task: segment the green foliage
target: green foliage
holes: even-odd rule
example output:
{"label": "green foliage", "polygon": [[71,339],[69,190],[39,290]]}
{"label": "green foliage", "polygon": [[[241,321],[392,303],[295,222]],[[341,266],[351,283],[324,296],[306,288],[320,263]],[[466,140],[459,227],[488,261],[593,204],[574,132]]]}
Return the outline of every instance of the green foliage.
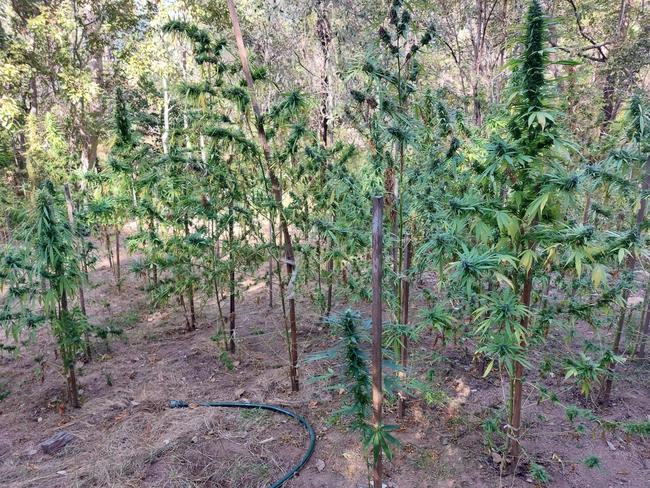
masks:
{"label": "green foliage", "polygon": [[548,485],[552,480],[550,476],[544,467],[536,463],[532,462],[529,468],[529,475],[533,481],[539,484],[544,485]]}
{"label": "green foliage", "polygon": [[375,465],[377,463],[381,454],[385,455],[388,460],[391,460],[393,456],[391,446],[398,445],[399,443],[398,439],[393,436],[390,432],[397,430],[399,426],[393,425],[385,425],[381,424],[376,426],[375,425],[369,426],[367,430],[364,434],[364,446],[366,449],[370,448],[372,453],[372,461]]}
{"label": "green foliage", "polygon": [[[326,320],[333,332],[340,336],[340,343],[336,349],[327,352],[325,357],[340,357],[343,363],[341,373],[343,382],[340,386],[348,393],[347,405],[341,410],[340,414],[352,419],[352,429],[364,432],[368,427],[368,416],[371,403],[370,382],[366,354],[361,348],[366,336],[364,329],[368,327],[363,321],[359,313],[352,310],[348,310],[339,315],[330,317]],[[311,360],[320,358],[316,356]]]}
{"label": "green foliage", "polygon": [[567,365],[565,379],[576,377],[579,381],[581,393],[586,397],[588,397],[593,388],[594,384],[598,384],[599,380],[606,371],[606,366],[601,363],[603,362],[596,362],[590,357],[582,353],[579,359],[575,359],[571,358],[567,360]]}
{"label": "green foliage", "polygon": [[596,456],[591,456],[584,459],[583,463],[586,467],[590,469],[601,468],[601,460]]}
{"label": "green foliage", "polygon": [[76,237],[70,228],[63,210],[59,190],[50,182],[45,182],[35,195],[19,233],[20,242],[12,243],[16,248],[4,251],[0,285],[8,286],[9,292],[2,303],[3,328],[17,343],[24,330],[32,332],[37,325],[47,320],[58,345],[65,375],[73,374],[77,356],[83,349],[83,333],[89,328],[86,319],[71,303],[83,278],[77,253]]}
{"label": "green foliage", "polygon": [[642,422],[635,422],[623,423],[622,427],[624,432],[630,434],[634,434],[639,435],[643,437],[647,437],[650,436],[650,421],[646,421]]}

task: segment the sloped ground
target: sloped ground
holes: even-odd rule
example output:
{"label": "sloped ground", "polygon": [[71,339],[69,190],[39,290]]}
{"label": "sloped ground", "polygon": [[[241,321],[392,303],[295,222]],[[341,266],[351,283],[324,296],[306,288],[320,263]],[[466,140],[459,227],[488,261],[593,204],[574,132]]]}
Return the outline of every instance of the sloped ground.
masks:
{"label": "sloped ground", "polygon": [[[169,399],[204,400],[249,400],[284,405],[307,417],[318,433],[317,449],[308,465],[287,487],[357,487],[365,484],[367,469],[358,437],[340,425],[331,425],[327,419],[340,405],[340,392],[327,390],[322,383],[309,383],[304,379],[323,372],[327,364],[306,362],[301,369],[302,390],[297,394],[290,393],[280,306],[268,310],[264,285],[252,285],[238,302],[238,353],[229,360],[220,356],[220,346],[210,338],[215,334],[216,314],[213,301],[199,307],[197,332],[183,333],[184,321],[175,303],[159,310],[150,310],[141,280],[125,271],[126,281],[118,294],[106,264],[92,273],[93,288],[87,291],[91,322],[123,328],[125,337],[97,345],[93,362],[79,365],[83,402],[81,410],[66,409],[62,396],[64,386],[48,330],[41,330],[35,343],[17,357],[0,357],[0,384],[12,391],[0,404],[0,487],[264,487],[298,461],[307,445],[307,436],[297,423],[283,416],[260,412],[201,408],[169,410]],[[447,346],[442,359],[440,343],[433,349],[433,336],[424,336],[414,354],[422,377],[427,370],[433,371],[435,405],[412,401],[406,419],[397,422],[389,405],[386,422],[401,425],[394,459],[386,464],[388,486],[399,487],[461,487],[532,486],[525,475],[500,479],[498,468],[484,442],[482,422],[496,413],[503,399],[503,386],[494,373],[486,380],[463,346]],[[526,404],[526,451],[552,475],[551,487],[646,487],[650,478],[650,443],[646,440],[600,429],[585,421],[586,432],[579,436],[561,408],[546,403],[536,405],[537,394],[529,388]],[[613,405],[599,415],[614,421],[648,420],[650,392],[648,367],[627,365],[616,385]],[[300,299],[298,309],[301,356],[331,347],[332,340],[306,299]],[[530,378],[557,391],[563,404],[582,404],[576,390],[563,382],[561,372],[542,380],[534,370]],[[73,433],[77,438],[53,457],[38,451],[39,443],[61,429]],[[552,336],[547,355],[572,346]],[[581,461],[593,455],[601,460],[601,468],[588,469]]]}

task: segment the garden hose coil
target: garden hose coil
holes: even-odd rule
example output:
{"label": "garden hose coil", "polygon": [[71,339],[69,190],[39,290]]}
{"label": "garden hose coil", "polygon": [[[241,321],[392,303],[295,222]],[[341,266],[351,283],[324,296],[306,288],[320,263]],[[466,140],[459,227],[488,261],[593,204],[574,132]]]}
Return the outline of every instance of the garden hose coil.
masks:
{"label": "garden hose coil", "polygon": [[[314,430],[307,420],[294,412],[275,405],[267,404],[236,402],[199,402],[191,404],[206,407],[225,407],[249,409],[262,409],[285,415],[295,419],[302,425],[309,435],[309,445],[306,452],[298,464],[297,464],[280,479],[270,484],[268,488],[280,488],[283,484],[296,475],[303,468],[310,458],[313,453],[315,447],[316,437]],[[186,408],[190,405],[188,402],[180,400],[170,400],[170,408]]]}

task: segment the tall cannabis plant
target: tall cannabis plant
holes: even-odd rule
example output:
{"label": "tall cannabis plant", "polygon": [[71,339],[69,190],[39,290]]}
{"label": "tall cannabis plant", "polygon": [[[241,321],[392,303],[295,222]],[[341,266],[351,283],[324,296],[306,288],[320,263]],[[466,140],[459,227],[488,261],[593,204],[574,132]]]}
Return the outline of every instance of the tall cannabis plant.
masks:
{"label": "tall cannabis plant", "polygon": [[17,342],[22,329],[32,329],[42,321],[48,321],[58,346],[67,387],[67,400],[72,407],[80,406],[75,364],[79,353],[83,350],[83,334],[87,327],[85,318],[73,303],[83,276],[79,264],[80,260],[77,254],[74,235],[67,221],[60,196],[51,182],[46,182],[35,194],[26,216],[24,226],[17,235],[20,240],[11,243],[11,247],[4,252],[1,275],[1,286],[8,288],[2,310],[2,322]]}
{"label": "tall cannabis plant", "polygon": [[505,123],[492,123],[488,139],[481,151],[463,156],[472,164],[465,164],[457,191],[463,192],[447,197],[448,213],[456,221],[452,234],[438,235],[438,241],[446,243],[453,256],[449,270],[453,282],[474,312],[475,326],[473,333],[479,343],[478,352],[484,354],[487,360],[486,376],[496,364],[509,377],[510,387],[508,406],[508,458],[512,468],[517,467],[521,453],[522,396],[525,368],[530,366],[529,351],[545,339],[539,328],[548,313],[544,306],[533,306],[534,291],[547,282],[547,275],[555,270],[562,280],[589,270],[595,275],[603,270],[597,266],[603,250],[597,243],[592,229],[574,224],[572,203],[581,189],[584,172],[572,172],[570,158],[575,146],[564,137],[560,122],[562,114],[553,106],[552,83],[547,77],[550,53],[547,20],[539,2],[533,0],[529,7],[517,57],[511,63],[512,75]]}
{"label": "tall cannabis plant", "polygon": [[[393,323],[405,326],[408,321],[408,283],[411,277],[411,266],[405,266],[407,249],[405,236],[415,224],[413,198],[407,190],[409,184],[408,173],[417,155],[419,140],[423,127],[417,109],[418,82],[422,69],[417,54],[432,42],[436,34],[434,26],[430,25],[419,33],[410,10],[401,0],[394,0],[390,2],[387,19],[378,29],[376,43],[359,59],[351,67],[350,76],[356,83],[350,94],[356,105],[355,109],[346,112],[371,149],[369,153],[366,185],[369,195],[383,194],[390,227],[387,233],[391,258],[387,275],[392,285],[386,297]],[[403,333],[396,345],[396,358],[405,368],[408,358],[407,335]],[[403,401],[400,399],[400,412],[404,411]]]}

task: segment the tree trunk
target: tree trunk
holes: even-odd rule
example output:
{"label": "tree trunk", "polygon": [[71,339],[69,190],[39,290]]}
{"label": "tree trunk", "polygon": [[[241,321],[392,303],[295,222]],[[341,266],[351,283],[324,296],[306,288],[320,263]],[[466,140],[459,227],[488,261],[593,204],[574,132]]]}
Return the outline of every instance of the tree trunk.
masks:
{"label": "tree trunk", "polygon": [[[522,391],[523,365],[519,362],[515,362],[515,370],[511,385],[510,437],[509,438],[510,446],[509,453],[512,459],[512,470],[516,469],[519,461],[521,451],[519,437],[521,425],[522,401]],[[527,273],[521,296],[521,302],[526,308],[530,307],[533,283],[532,267]],[[524,330],[528,329],[529,321],[529,316],[525,315],[521,320],[521,325]],[[521,346],[526,348],[526,343],[522,342]]]}
{"label": "tree trunk", "polygon": [[[273,169],[271,149],[265,131],[261,112],[255,96],[253,79],[251,73],[246,50],[235,5],[233,0],[227,0],[228,7],[239,55],[247,85],[256,121],[257,134],[263,153],[267,168],[268,178],[271,184],[272,194],[279,212],[281,231],[284,243],[287,273],[290,278],[289,287],[295,280],[295,260],[292,240],[283,210],[282,191],[278,177]],[[289,318],[291,338],[291,356],[290,373],[292,391],[299,391],[297,367],[297,339],[295,305],[295,299],[292,287],[287,295],[289,308]]]}
{"label": "tree trunk", "polygon": [[107,257],[108,257],[109,267],[112,271],[113,267],[113,264],[112,253],[110,236],[107,226],[104,230],[105,234],[105,241]]}
{"label": "tree trunk", "polygon": [[[190,320],[189,323],[188,331],[192,331],[196,330],[196,318],[195,314],[194,293],[194,288],[191,282],[188,289],[189,315]],[[185,236],[188,237],[190,233],[189,225],[189,221],[187,217],[185,217],[184,222],[184,226]],[[192,273],[192,264],[190,256],[189,261],[190,276]]]}
{"label": "tree trunk", "polygon": [[[68,401],[73,408],[79,408],[80,406],[79,396],[75,370],[75,360],[74,353],[71,353],[68,349],[68,345],[64,343],[60,345],[62,359],[64,363],[64,371],[66,375],[67,391]],[[68,314],[68,303],[66,291],[61,292],[59,319],[65,318]]]}

